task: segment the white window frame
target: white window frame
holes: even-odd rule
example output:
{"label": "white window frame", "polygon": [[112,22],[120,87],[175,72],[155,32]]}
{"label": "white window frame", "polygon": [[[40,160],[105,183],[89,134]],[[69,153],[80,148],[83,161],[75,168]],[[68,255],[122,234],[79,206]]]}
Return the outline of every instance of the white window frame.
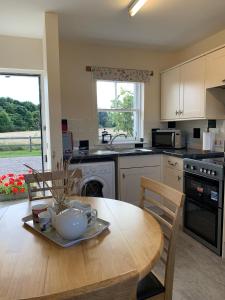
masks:
{"label": "white window frame", "polygon": [[[133,112],[137,118],[136,122],[134,119],[134,135],[135,136],[126,138],[124,137],[119,138],[114,142],[117,143],[125,143],[134,142],[138,140],[143,137],[144,129],[144,83],[142,82],[132,82],[135,86],[135,93],[134,97],[135,101],[135,108],[127,109],[106,109],[98,108],[97,93],[97,82],[101,81],[110,82],[114,82],[115,86],[115,93],[116,97],[118,96],[117,91],[117,83],[132,83],[130,82],[121,81],[105,80],[96,80],[95,84],[96,90],[96,98],[97,116],[98,119],[98,113],[101,112]],[[98,134],[98,138],[100,142],[101,138]]]}

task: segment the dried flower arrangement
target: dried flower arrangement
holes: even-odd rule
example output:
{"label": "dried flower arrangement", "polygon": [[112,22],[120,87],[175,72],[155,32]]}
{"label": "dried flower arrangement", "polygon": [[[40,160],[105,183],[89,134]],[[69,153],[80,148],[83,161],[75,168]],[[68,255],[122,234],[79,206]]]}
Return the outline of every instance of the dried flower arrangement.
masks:
{"label": "dried flower arrangement", "polygon": [[[68,203],[70,195],[80,195],[80,184],[82,177],[82,171],[79,169],[69,170],[69,167],[71,159],[68,159],[63,161],[57,162],[56,167],[56,171],[43,173],[36,170],[27,164],[23,164],[30,170],[31,170],[34,177],[39,190],[43,190],[43,187],[47,187],[51,194],[54,202],[55,209],[57,213],[63,210],[68,207]],[[44,176],[47,174],[49,176]]]}

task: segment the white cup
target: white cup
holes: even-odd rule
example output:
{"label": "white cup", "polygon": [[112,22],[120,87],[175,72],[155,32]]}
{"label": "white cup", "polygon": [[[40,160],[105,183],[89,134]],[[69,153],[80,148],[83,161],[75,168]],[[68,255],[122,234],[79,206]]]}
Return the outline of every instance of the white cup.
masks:
{"label": "white cup", "polygon": [[45,231],[50,227],[51,223],[51,216],[49,212],[48,211],[44,211],[38,214],[40,229],[43,231]]}

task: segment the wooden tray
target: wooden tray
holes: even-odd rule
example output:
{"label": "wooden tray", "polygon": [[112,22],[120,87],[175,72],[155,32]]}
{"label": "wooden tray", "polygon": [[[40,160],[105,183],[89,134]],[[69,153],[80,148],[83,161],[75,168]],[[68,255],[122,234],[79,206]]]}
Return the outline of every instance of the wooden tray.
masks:
{"label": "wooden tray", "polygon": [[97,218],[96,222],[93,226],[89,227],[87,231],[81,236],[77,239],[73,240],[67,240],[61,237],[52,226],[45,231],[41,231],[39,224],[40,223],[34,223],[33,220],[32,215],[30,215],[23,218],[22,221],[23,222],[25,226],[27,226],[31,228],[40,234],[62,247],[69,247],[81,242],[81,241],[90,239],[95,237],[102,233],[105,230],[110,226],[110,223],[102,219],[98,218]]}

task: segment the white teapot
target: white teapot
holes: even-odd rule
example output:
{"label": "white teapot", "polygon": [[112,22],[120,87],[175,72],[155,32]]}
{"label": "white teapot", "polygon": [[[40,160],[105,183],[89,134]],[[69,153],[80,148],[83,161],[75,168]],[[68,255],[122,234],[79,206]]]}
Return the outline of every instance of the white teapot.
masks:
{"label": "white teapot", "polygon": [[83,234],[86,232],[87,228],[95,223],[97,218],[97,212],[96,210],[92,210],[92,218],[91,222],[89,222],[88,213],[85,211],[78,209],[76,209],[71,207],[61,212],[57,215],[56,215],[55,211],[51,208],[50,207],[49,211],[51,215],[52,223],[53,226],[60,235],[64,238],[68,240],[73,240],[78,238]]}

